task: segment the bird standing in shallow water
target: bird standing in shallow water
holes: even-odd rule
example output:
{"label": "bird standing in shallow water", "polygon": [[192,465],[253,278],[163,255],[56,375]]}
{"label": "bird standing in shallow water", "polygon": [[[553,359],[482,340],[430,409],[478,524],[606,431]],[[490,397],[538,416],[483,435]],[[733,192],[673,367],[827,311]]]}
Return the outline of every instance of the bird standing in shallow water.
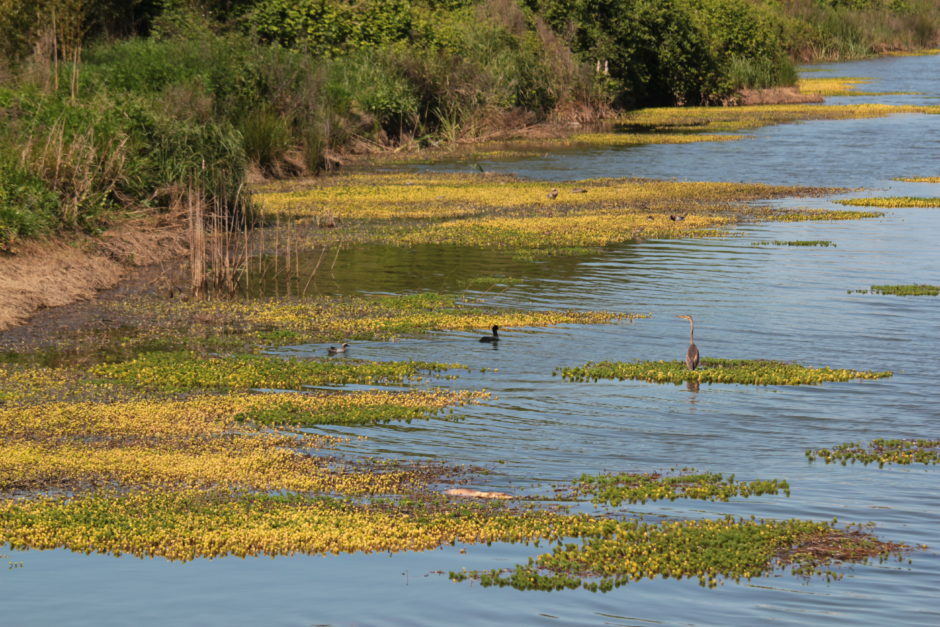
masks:
{"label": "bird standing in shallow water", "polygon": [[340,354],[346,352],[349,345],[348,343],[343,343],[341,347],[337,348],[338,347],[330,346],[327,350],[328,354]]}
{"label": "bird standing in shallow water", "polygon": [[698,349],[694,342],[694,321],[691,315],[680,315],[676,317],[690,321],[690,342],[685,359],[685,363],[689,370],[695,370],[699,364],[700,358],[699,350]]}
{"label": "bird standing in shallow water", "polygon": [[500,338],[499,337],[497,332],[500,326],[497,325],[492,325],[492,335],[488,336],[484,336],[479,339],[480,342],[498,342]]}

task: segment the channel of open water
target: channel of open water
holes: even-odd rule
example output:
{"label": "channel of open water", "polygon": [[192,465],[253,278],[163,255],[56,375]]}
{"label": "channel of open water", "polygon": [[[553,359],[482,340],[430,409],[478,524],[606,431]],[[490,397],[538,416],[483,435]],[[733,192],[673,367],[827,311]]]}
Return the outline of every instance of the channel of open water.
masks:
{"label": "channel of open water", "polygon": [[[329,291],[454,290],[465,279],[502,274],[524,279],[520,284],[472,295],[487,303],[527,308],[603,309],[652,314],[652,318],[608,325],[506,330],[497,348],[477,343],[478,333],[443,333],[395,342],[356,342],[350,356],[369,359],[458,361],[472,367],[446,386],[491,390],[495,399],[466,410],[463,422],[434,421],[363,428],[324,427],[325,431],[370,437],[347,446],[350,451],[393,457],[423,457],[492,469],[474,487],[526,494],[590,473],[609,471],[649,472],[681,466],[735,475],[738,480],[786,478],[793,495],[736,499],[729,503],[678,501],[623,508],[656,518],[743,516],[874,522],[879,537],[928,547],[897,561],[840,568],[842,580],[801,579],[785,573],[705,590],[694,580],[646,580],[603,594],[584,591],[523,592],[448,581],[447,570],[510,567],[548,549],[522,545],[456,546],[422,553],[202,560],[184,564],[55,551],[12,553],[25,566],[0,574],[0,625],[448,625],[497,624],[591,625],[860,625],[940,625],[940,486],[937,468],[808,464],[804,450],[881,437],[940,437],[937,355],[940,351],[940,298],[849,294],[873,284],[940,283],[940,209],[889,209],[883,218],[846,222],[746,224],[717,239],[646,241],[619,246],[596,255],[521,262],[499,253],[436,247],[357,250],[339,257]],[[940,196],[940,185],[901,183],[891,177],[940,175],[940,116],[904,115],[884,119],[811,122],[760,128],[744,141],[594,150],[506,162],[483,162],[483,168],[553,181],[605,176],[632,176],[869,188],[850,194]],[[553,368],[596,360],[678,359],[685,353],[688,328],[678,313],[696,317],[696,341],[703,356],[778,359],[814,365],[895,371],[892,379],[801,387],[703,385],[697,393],[680,386],[627,382],[567,383],[552,375]],[[876,78],[862,90],[919,91],[924,95],[836,98],[832,100],[940,104],[940,56],[891,58],[819,67],[832,75]],[[797,239],[833,240],[835,248],[754,247],[753,242]],[[324,346],[295,346],[283,353],[323,355]],[[792,204],[827,208],[828,200],[806,199]]]}

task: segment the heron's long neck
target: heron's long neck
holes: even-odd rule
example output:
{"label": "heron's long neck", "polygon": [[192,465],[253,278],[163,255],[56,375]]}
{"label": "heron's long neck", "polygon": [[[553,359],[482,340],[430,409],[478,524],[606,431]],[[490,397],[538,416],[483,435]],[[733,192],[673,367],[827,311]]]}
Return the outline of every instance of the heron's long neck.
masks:
{"label": "heron's long neck", "polygon": [[694,321],[690,320],[690,343],[694,343]]}

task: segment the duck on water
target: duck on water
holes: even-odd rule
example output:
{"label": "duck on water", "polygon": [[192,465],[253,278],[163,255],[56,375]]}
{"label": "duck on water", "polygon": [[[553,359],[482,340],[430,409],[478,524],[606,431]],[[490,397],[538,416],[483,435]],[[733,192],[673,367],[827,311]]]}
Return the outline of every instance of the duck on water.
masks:
{"label": "duck on water", "polygon": [[499,327],[498,325],[492,325],[492,335],[484,336],[479,339],[480,342],[484,342],[488,343],[497,342],[499,341],[498,331]]}

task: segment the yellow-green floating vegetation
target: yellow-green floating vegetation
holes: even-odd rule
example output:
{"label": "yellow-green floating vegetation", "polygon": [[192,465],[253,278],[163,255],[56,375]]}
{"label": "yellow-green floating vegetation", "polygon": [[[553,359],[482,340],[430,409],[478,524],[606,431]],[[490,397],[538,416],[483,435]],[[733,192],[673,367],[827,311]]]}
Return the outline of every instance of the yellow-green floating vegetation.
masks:
{"label": "yellow-green floating vegetation", "polygon": [[763,246],[782,246],[805,247],[836,247],[835,243],[829,240],[794,240],[788,241],[774,240],[772,241],[765,241],[753,242],[752,246],[762,247]]}
{"label": "yellow-green floating vegetation", "polygon": [[311,230],[311,238],[321,245],[368,241],[400,246],[423,244],[450,244],[488,248],[568,250],[599,247],[642,238],[704,237],[724,235],[724,226],[746,220],[770,220],[860,218],[862,214],[775,209],[747,204],[755,200],[797,196],[819,196],[841,191],[830,188],[788,187],[759,184],[662,181],[635,179],[597,179],[553,183],[482,174],[397,173],[351,174],[295,184],[282,192],[269,186],[253,195],[266,212],[279,216],[289,216],[305,223],[325,214],[343,219],[344,228]]}
{"label": "yellow-green floating vegetation", "polygon": [[812,221],[823,221],[850,220],[871,218],[875,218],[884,216],[884,212],[868,211],[835,210],[813,209],[801,209],[803,210],[777,213],[766,218],[769,221],[791,222]]}
{"label": "yellow-green floating vegetation", "polygon": [[770,360],[752,360],[708,358],[703,360],[697,370],[689,370],[682,361],[600,362],[589,362],[583,366],[564,368],[554,371],[566,380],[575,382],[596,381],[601,379],[638,380],[656,383],[671,383],[678,384],[688,381],[704,383],[731,383],[755,385],[810,385],[836,381],[841,382],[857,379],[876,379],[892,376],[891,371],[860,371],[848,369],[817,368]]}
{"label": "yellow-green floating vegetation", "polygon": [[235,415],[236,420],[258,424],[287,425],[307,427],[317,425],[365,425],[400,421],[407,422],[441,416],[444,411],[455,406],[477,403],[490,396],[485,392],[460,391],[456,392],[411,390],[407,392],[392,392],[382,391],[317,395],[277,395],[266,402],[243,410]]}
{"label": "yellow-green floating vegetation", "polygon": [[15,549],[67,548],[74,551],[132,555],[185,561],[201,557],[312,554],[385,551],[426,550],[455,542],[532,541],[542,538],[555,539],[565,535],[578,535],[595,524],[589,517],[561,516],[538,512],[509,514],[499,505],[462,502],[454,508],[425,506],[413,501],[410,508],[402,504],[370,507],[338,499],[215,492],[182,491],[173,493],[139,492],[122,495],[106,492],[78,497],[41,497],[29,500],[0,500],[0,542],[7,542]]}
{"label": "yellow-green floating vegetation", "polygon": [[869,198],[837,199],[833,202],[848,206],[868,206],[892,208],[933,208],[940,207],[940,197],[873,197]]}
{"label": "yellow-green floating vegetation", "polygon": [[371,505],[329,498],[186,490],[177,492],[131,492],[0,500],[0,540],[15,549],[65,548],[75,551],[155,557],[184,561],[202,557],[311,554],[384,551],[427,550],[451,543],[526,542],[583,538],[583,544],[560,543],[552,553],[542,555],[506,578],[498,570],[491,573],[450,573],[455,580],[477,575],[485,585],[510,585],[522,589],[552,589],[578,586],[603,591],[641,578],[697,577],[703,585],[715,586],[721,578],[737,580],[762,576],[788,564],[799,574],[824,573],[839,576],[824,569],[834,562],[860,562],[899,553],[907,547],[880,541],[866,531],[836,529],[832,524],[795,520],[782,521],[724,520],[668,522],[657,524],[557,514],[536,510],[518,511],[499,503],[464,503],[448,506],[444,502],[412,501]]}
{"label": "yellow-green floating vegetation", "polygon": [[819,458],[828,464],[838,462],[844,465],[857,462],[866,465],[877,463],[880,468],[887,464],[898,464],[903,465],[918,464],[931,465],[940,463],[940,440],[918,439],[875,439],[867,444],[851,442],[841,444],[830,449],[806,450],[806,456],[811,462]]}
{"label": "yellow-green floating vegetation", "polygon": [[633,581],[658,578],[697,578],[701,586],[714,587],[722,580],[740,581],[772,574],[775,569],[789,566],[793,573],[805,576],[817,573],[833,579],[841,576],[830,567],[844,562],[865,562],[873,558],[887,559],[893,555],[899,557],[905,546],[880,541],[862,529],[838,529],[832,523],[797,520],[736,520],[729,517],[721,520],[693,520],[653,524],[634,521],[608,521],[584,536],[581,543],[559,543],[555,549],[511,570],[450,572],[451,578],[458,581],[469,577],[478,579],[483,586],[508,586],[521,590],[556,590],[582,587],[589,590],[605,592]]}
{"label": "yellow-green floating vegetation", "polygon": [[940,114],[940,105],[916,106],[863,103],[846,105],[812,105],[806,104],[784,105],[763,105],[743,107],[673,107],[644,109],[624,114],[620,122],[627,128],[635,130],[671,132],[693,131],[704,132],[725,132],[756,128],[774,124],[802,121],[877,118],[898,114]]}
{"label": "yellow-green floating vegetation", "polygon": [[715,142],[740,140],[746,136],[729,134],[673,133],[642,133],[615,132],[611,133],[593,133],[573,135],[565,140],[565,144],[615,147],[622,146],[653,144],[681,144],[703,142]]}
{"label": "yellow-green floating vegetation", "polygon": [[321,296],[299,299],[255,299],[248,301],[188,301],[147,298],[109,305],[120,315],[131,315],[138,327],[133,337],[126,340],[137,345],[157,341],[170,346],[209,347],[249,343],[275,345],[327,342],[335,343],[348,340],[390,340],[398,337],[442,330],[468,331],[488,329],[496,323],[508,330],[514,327],[541,327],[562,324],[604,324],[615,320],[637,318],[645,315],[599,311],[522,310],[466,304],[455,295],[426,292],[408,295],[335,297]]}
{"label": "yellow-green floating vegetation", "polygon": [[[899,114],[940,114],[940,106],[921,106],[880,104],[830,105],[795,104],[791,105],[761,105],[742,107],[670,107],[642,109],[623,114],[611,131],[580,134],[543,139],[524,138],[476,145],[469,149],[464,146],[454,149],[405,154],[388,154],[365,157],[368,161],[393,164],[455,160],[469,162],[491,159],[522,158],[560,149],[728,141],[743,139],[746,135],[731,133],[781,123],[816,120],[875,118]],[[857,92],[857,85],[865,83],[870,79],[850,78],[807,78],[800,81],[801,91],[822,96],[847,95],[899,95],[919,92]]]}
{"label": "yellow-green floating vegetation", "polygon": [[913,95],[921,92],[885,91],[867,91],[859,90],[857,86],[871,83],[875,79],[851,77],[814,77],[810,78],[801,78],[798,83],[799,92],[824,96],[864,96],[887,95]]}
{"label": "yellow-green floating vegetation", "polygon": [[925,284],[903,284],[899,285],[873,285],[869,289],[849,290],[849,293],[859,293],[863,294],[868,293],[887,295],[908,296],[936,296],[940,295],[940,286]]}
{"label": "yellow-green floating vegetation", "polygon": [[891,179],[904,182],[931,183],[940,183],[940,177],[935,176],[933,177],[901,177]]}
{"label": "yellow-green floating vegetation", "polygon": [[623,503],[644,503],[648,501],[691,499],[715,501],[727,501],[731,498],[783,493],[790,496],[790,488],[785,480],[756,480],[749,482],[736,482],[734,475],[726,478],[720,473],[695,473],[690,469],[683,469],[681,473],[668,475],[656,473],[627,473],[592,475],[584,474],[573,483],[573,494],[577,496],[588,495],[596,505],[601,503],[615,507]]}
{"label": "yellow-green floating vegetation", "polygon": [[[0,409],[0,492],[15,493],[56,490],[90,490],[112,485],[124,488],[285,490],[321,494],[398,494],[424,490],[428,481],[449,471],[440,466],[367,460],[347,461],[314,455],[315,450],[335,446],[339,438],[300,432],[273,431],[261,425],[239,420],[240,415],[273,411],[289,400],[295,408],[306,407],[312,415],[328,413],[332,407],[382,407],[394,403],[407,407],[432,409],[474,402],[484,396],[478,393],[425,392],[393,397],[383,393],[365,393],[348,396],[326,395],[309,397],[301,394],[232,394],[221,396],[197,396],[181,400],[142,400],[111,403],[65,402]],[[300,422],[294,414],[289,422]]]}
{"label": "yellow-green floating vegetation", "polygon": [[432,362],[372,362],[357,360],[339,360],[324,358],[301,359],[262,355],[201,356],[193,352],[160,352],[143,354],[127,362],[99,364],[90,369],[93,375],[137,388],[177,393],[198,390],[236,391],[254,389],[286,389],[299,390],[307,386],[346,384],[398,384],[417,379],[423,374],[435,374],[462,366]]}

